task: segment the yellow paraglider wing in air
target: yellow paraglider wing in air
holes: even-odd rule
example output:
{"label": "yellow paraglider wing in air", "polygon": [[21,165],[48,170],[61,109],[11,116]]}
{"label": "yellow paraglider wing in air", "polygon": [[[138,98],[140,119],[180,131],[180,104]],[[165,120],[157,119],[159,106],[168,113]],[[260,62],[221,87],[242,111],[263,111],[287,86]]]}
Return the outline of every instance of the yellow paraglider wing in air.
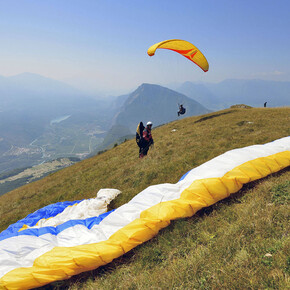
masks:
{"label": "yellow paraglider wing in air", "polygon": [[153,45],[149,48],[147,52],[149,56],[153,56],[155,53],[156,49],[168,49],[176,52],[182,55],[190,60],[200,67],[203,71],[207,72],[209,68],[209,65],[206,58],[205,57],[198,48],[189,42],[182,40],[174,39],[172,40],[168,40],[157,43]]}

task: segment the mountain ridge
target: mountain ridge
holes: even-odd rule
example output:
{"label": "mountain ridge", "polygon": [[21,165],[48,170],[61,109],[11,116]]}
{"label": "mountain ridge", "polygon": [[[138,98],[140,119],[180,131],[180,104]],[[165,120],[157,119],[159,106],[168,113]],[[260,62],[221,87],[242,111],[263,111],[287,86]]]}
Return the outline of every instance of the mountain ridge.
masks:
{"label": "mountain ridge", "polygon": [[[33,165],[44,161],[43,156],[51,158],[66,157],[72,151],[72,157],[76,156],[81,158],[105,149],[133,136],[139,122],[152,121],[154,126],[158,126],[173,121],[177,119],[178,103],[183,103],[187,110],[185,115],[179,117],[179,119],[206,112],[205,107],[215,111],[240,103],[251,105],[252,100],[256,100],[253,106],[261,107],[267,100],[269,108],[275,105],[274,100],[264,98],[266,92],[274,97],[276,104],[288,105],[290,99],[289,97],[290,87],[287,82],[273,82],[258,80],[228,80],[215,84],[208,83],[198,84],[190,82],[185,82],[180,90],[174,90],[155,84],[145,83],[129,94],[103,99],[94,99],[82,92],[78,91],[62,82],[31,73],[24,73],[15,76],[7,77],[0,76],[0,172],[11,169]],[[57,119],[63,119],[64,115],[71,117],[60,122],[51,122]],[[260,87],[266,84],[268,89],[264,92]],[[13,151],[19,155],[12,157]],[[4,86],[8,79],[9,86]],[[35,146],[30,146],[31,142]],[[4,159],[3,154],[7,154]],[[30,163],[29,158],[33,159]]]}
{"label": "mountain ridge", "polygon": [[248,80],[246,79],[227,79],[218,83],[200,83],[186,82],[177,87],[175,91],[179,91],[196,100],[210,109],[215,110],[224,109],[229,107],[232,105],[242,103],[255,107],[262,107],[267,100],[269,107],[290,106],[290,82],[282,81],[268,81],[257,79]]}
{"label": "mountain ridge", "polygon": [[[227,288],[246,287],[250,278],[253,287],[272,284],[266,279],[269,275],[269,266],[274,273],[281,270],[280,278],[270,277],[281,289],[285,288],[287,277],[283,272],[287,264],[286,229],[287,204],[281,204],[283,196],[277,186],[287,186],[286,181],[289,172],[285,171],[251,185],[233,197],[205,209],[194,217],[174,221],[155,238],[145,244],[134,249],[125,256],[97,270],[82,274],[65,281],[60,281],[50,287],[76,287],[109,288],[113,286],[132,287],[137,285],[155,287],[170,285],[174,288],[183,283],[184,287],[195,288],[204,285],[227,285]],[[138,160],[138,148],[134,140],[127,141],[106,152],[82,161],[35,182],[0,196],[1,229],[32,212],[51,203],[69,200],[78,200],[94,197],[100,188],[119,188],[123,193],[110,205],[110,209],[117,208],[130,200],[139,192],[150,185],[162,183],[175,183],[189,170],[229,150],[256,144],[263,144],[288,135],[289,127],[286,121],[290,112],[290,108],[252,108],[248,109],[229,109],[204,115],[181,119],[153,129],[155,145],[146,158]],[[205,281],[200,279],[204,273],[209,274],[211,278]],[[270,261],[265,254],[270,252],[273,257]],[[128,279],[123,279],[128,272],[132,273]],[[275,263],[268,265],[275,258]]]}
{"label": "mountain ridge", "polygon": [[180,117],[180,119],[186,116],[189,116],[211,112],[196,101],[189,98],[183,94],[178,93],[175,91],[159,85],[144,83],[139,86],[135,91],[131,93],[121,108],[119,113],[114,118],[114,124],[127,126],[134,134],[137,124],[141,121],[146,122],[150,120],[157,126],[177,119],[178,103],[183,104],[187,109],[186,115]]}
{"label": "mountain ridge", "polygon": [[[103,132],[107,130],[110,126],[111,114],[107,103],[94,99],[62,82],[31,73],[25,73],[16,76],[0,78],[0,172],[12,170],[18,168],[35,165],[39,163],[60,157],[81,157],[91,152],[103,139]],[[57,122],[52,122],[57,119],[62,120]],[[64,120],[64,116],[71,116]]]}
{"label": "mountain ridge", "polygon": [[[130,95],[125,95],[126,99],[124,100],[123,96],[119,96],[122,98],[121,106],[115,115],[112,121],[112,125],[103,142],[90,156],[111,147],[115,144],[134,137],[137,126],[141,120],[145,125],[148,120],[153,121],[153,126],[159,126],[175,120],[195,115],[206,113],[210,111],[195,101],[182,94],[178,93],[171,89],[155,84],[143,83],[134,91]],[[186,114],[178,117],[177,112],[179,108],[179,104],[183,104],[186,109]]]}

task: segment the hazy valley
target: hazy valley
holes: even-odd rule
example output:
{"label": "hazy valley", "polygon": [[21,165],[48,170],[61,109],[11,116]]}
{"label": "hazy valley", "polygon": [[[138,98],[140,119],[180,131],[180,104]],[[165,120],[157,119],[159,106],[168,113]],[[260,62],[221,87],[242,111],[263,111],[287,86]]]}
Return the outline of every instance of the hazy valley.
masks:
{"label": "hazy valley", "polygon": [[[255,289],[286,289],[289,282],[289,242],[287,218],[289,214],[289,168],[247,185],[239,192],[211,206],[205,208],[192,217],[173,221],[155,237],[105,266],[74,276],[67,280],[57,281],[46,287],[53,289],[86,289],[169,288],[178,288],[182,285],[189,289],[203,289],[206,283],[208,288],[246,289],[251,281],[251,287]],[[41,208],[53,203],[93,198],[101,188],[116,188],[123,192],[110,205],[110,209],[116,209],[128,202],[148,186],[163,183],[176,183],[184,173],[229,150],[256,144],[263,144],[289,135],[289,108],[235,108],[177,120],[153,129],[155,145],[146,158],[139,160],[138,149],[134,140],[130,140],[91,158],[86,159],[43,178],[0,196],[0,226],[3,230],[13,223]]]}
{"label": "hazy valley", "polygon": [[[83,159],[96,154],[134,137],[137,124],[141,121],[145,122],[152,121],[155,127],[182,118],[209,113],[218,109],[228,108],[232,105],[244,103],[248,105],[261,107],[266,99],[269,106],[290,106],[290,100],[288,96],[290,84],[286,82],[271,82],[255,80],[229,80],[216,84],[198,84],[187,82],[178,86],[173,90],[162,86],[151,84],[142,84],[132,92],[122,96],[103,98],[89,95],[61,82],[30,73],[25,73],[11,77],[0,77],[0,172],[4,176],[15,176],[15,172],[23,171],[27,168],[61,158],[74,158],[74,161]],[[0,195],[17,186],[14,180],[13,182],[6,180],[5,186],[0,186]],[[186,108],[186,114],[178,118],[177,113],[179,104],[183,104]],[[17,185],[19,186],[26,183],[31,179],[19,178]],[[0,182],[4,180],[0,174]],[[56,169],[50,169],[45,174]]]}

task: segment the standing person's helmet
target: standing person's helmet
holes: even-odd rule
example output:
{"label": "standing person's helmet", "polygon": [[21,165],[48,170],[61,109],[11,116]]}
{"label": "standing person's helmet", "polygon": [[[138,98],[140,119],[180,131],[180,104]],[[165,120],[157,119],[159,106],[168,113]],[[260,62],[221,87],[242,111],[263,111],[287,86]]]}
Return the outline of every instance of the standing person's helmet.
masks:
{"label": "standing person's helmet", "polygon": [[148,121],[146,125],[148,126],[151,125],[152,126],[153,125],[151,121],[150,121],[149,122]]}

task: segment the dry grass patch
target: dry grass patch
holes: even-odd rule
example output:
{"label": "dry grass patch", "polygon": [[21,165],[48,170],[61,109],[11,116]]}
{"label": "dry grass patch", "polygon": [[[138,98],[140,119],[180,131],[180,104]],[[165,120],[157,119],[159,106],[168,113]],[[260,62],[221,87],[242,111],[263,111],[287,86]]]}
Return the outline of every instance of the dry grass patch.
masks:
{"label": "dry grass patch", "polygon": [[201,211],[192,218],[174,221],[155,238],[130,252],[106,266],[91,272],[77,276],[60,285],[74,289],[175,289],[288,289],[290,270],[289,263],[290,250],[289,225],[289,202],[273,204],[274,192],[280,187],[286,187],[289,196],[289,185],[290,171],[286,170],[283,172],[254,183],[229,198]]}
{"label": "dry grass patch", "polygon": [[100,188],[110,187],[119,189],[124,193],[118,197],[112,206],[117,207],[128,201],[139,192],[148,186],[154,184],[167,182],[174,183],[187,171],[222,153],[231,149],[259,143],[265,143],[290,134],[289,123],[290,108],[278,108],[276,109],[230,109],[201,116],[192,117],[170,123],[153,130],[155,145],[154,149],[150,149],[148,157],[142,160],[138,160],[138,149],[134,140],[128,141],[104,153],[78,163],[53,174],[45,178],[15,190],[0,197],[0,211],[1,215],[0,228],[2,230],[12,223],[43,206],[59,201],[72,200],[94,197]]}
{"label": "dry grass patch", "polygon": [[[276,185],[288,188],[289,172],[285,172],[281,175],[269,178],[257,183],[255,187],[202,211],[190,219],[175,221],[155,238],[106,266],[94,271],[79,275],[68,281],[55,283],[50,287],[79,289],[162,288],[277,288],[284,289],[288,286],[290,265],[289,256],[289,204],[281,203],[284,196],[277,188],[272,201],[272,190]],[[155,145],[146,158],[138,160],[138,148],[134,140],[128,141],[104,153],[71,166],[33,183],[17,189],[0,197],[0,229],[4,230],[7,226],[46,205],[60,201],[81,199],[94,197],[100,188],[117,188],[123,192],[110,204],[113,209],[127,202],[149,185],[168,182],[175,183],[189,170],[231,149],[267,142],[290,135],[289,120],[290,108],[260,109],[251,109],[230,109],[201,116],[187,118],[167,124],[153,130]],[[269,252],[273,257],[263,257]]]}

